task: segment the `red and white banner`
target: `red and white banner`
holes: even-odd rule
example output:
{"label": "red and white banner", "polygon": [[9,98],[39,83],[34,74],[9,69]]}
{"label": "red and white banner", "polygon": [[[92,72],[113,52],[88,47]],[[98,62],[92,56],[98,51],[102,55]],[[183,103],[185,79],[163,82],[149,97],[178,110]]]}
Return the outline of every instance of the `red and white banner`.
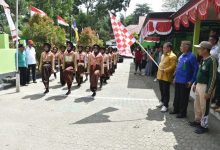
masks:
{"label": "red and white banner", "polygon": [[172,20],[168,19],[149,19],[147,23],[144,28],[145,32],[144,30],[145,37],[150,36],[148,35],[152,35],[156,33],[159,35],[167,35],[171,33],[172,31]]}
{"label": "red and white banner", "polygon": [[31,6],[30,11],[30,15],[32,16],[36,14],[39,14],[41,16],[47,16],[47,14],[41,10],[35,7]]}
{"label": "red and white banner", "polygon": [[[174,19],[174,25],[176,30],[179,30],[181,24],[185,27],[189,27],[189,21],[193,23],[195,23],[197,16],[200,20],[204,20],[207,19],[208,15],[208,9],[210,5],[210,0],[200,0],[197,2],[195,2],[195,4],[189,8],[189,9],[182,13]],[[220,0],[214,0],[214,5],[217,12],[217,13],[220,12]]]}
{"label": "red and white banner", "polygon": [[0,0],[0,5],[2,5],[4,7],[9,7],[9,6],[4,0]]}
{"label": "red and white banner", "polygon": [[65,26],[69,26],[69,25],[62,17],[58,16],[57,17],[58,24],[64,25]]}
{"label": "red and white banner", "polygon": [[13,41],[16,41],[17,35],[17,33],[16,28],[11,16],[10,9],[5,7],[4,8],[5,14],[9,25],[12,37]]}
{"label": "red and white banner", "polygon": [[117,45],[118,51],[119,49],[119,54],[123,56],[133,57],[131,56],[133,56],[131,52],[130,47],[132,45],[136,42],[135,38],[131,35],[122,23],[111,13],[108,14],[110,14],[110,18],[112,26],[112,27],[114,34]]}

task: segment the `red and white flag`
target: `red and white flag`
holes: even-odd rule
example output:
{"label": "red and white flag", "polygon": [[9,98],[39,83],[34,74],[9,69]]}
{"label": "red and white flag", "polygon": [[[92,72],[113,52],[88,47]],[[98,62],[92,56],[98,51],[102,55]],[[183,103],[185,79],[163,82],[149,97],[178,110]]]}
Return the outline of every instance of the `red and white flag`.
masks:
{"label": "red and white flag", "polygon": [[130,46],[134,44],[136,42],[135,38],[131,35],[125,27],[113,14],[109,12],[111,21],[112,27],[114,34],[117,45],[118,50],[120,55],[125,56],[132,57],[132,52],[131,54]]}
{"label": "red and white flag", "polygon": [[39,14],[41,16],[47,16],[47,14],[41,10],[35,7],[31,6],[30,9],[30,15],[32,16],[36,14]]}
{"label": "red and white flag", "polygon": [[0,5],[2,5],[4,7],[9,7],[9,6],[4,0],[0,0]]}
{"label": "red and white flag", "polygon": [[69,26],[69,25],[62,17],[58,16],[57,17],[58,24],[64,25],[65,26]]}
{"label": "red and white flag", "polygon": [[12,37],[13,41],[16,41],[17,35],[17,33],[15,25],[12,19],[10,9],[6,7],[4,7],[5,14],[9,25]]}

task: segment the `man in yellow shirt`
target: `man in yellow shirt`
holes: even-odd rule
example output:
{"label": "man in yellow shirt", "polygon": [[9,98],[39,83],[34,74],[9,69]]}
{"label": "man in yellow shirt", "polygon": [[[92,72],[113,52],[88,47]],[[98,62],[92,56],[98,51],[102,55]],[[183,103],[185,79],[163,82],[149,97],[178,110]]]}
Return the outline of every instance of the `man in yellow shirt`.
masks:
{"label": "man in yellow shirt", "polygon": [[173,77],[177,62],[177,57],[172,51],[172,43],[168,42],[163,45],[163,55],[162,55],[158,70],[157,75],[157,79],[159,82],[159,84],[161,96],[160,104],[156,107],[161,108],[162,106],[161,112],[167,112],[169,103],[170,95],[170,84],[172,81]]}

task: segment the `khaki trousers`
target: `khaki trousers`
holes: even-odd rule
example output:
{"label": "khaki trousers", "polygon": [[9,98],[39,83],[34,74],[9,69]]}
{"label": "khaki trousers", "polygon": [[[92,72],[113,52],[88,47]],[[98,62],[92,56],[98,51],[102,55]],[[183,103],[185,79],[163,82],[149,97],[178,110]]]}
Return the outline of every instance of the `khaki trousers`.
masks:
{"label": "khaki trousers", "polygon": [[196,89],[195,94],[196,98],[194,102],[195,121],[198,122],[200,122],[202,127],[207,128],[208,128],[208,117],[210,105],[210,99],[208,100],[205,99],[205,93],[207,86],[206,84],[202,84],[198,83],[196,86]]}

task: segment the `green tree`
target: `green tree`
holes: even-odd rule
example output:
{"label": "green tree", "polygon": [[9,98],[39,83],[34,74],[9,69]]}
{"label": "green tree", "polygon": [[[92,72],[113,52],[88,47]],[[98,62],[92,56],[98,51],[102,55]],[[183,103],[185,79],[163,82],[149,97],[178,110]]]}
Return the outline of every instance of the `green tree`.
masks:
{"label": "green tree", "polygon": [[40,56],[40,55],[43,50],[42,48],[42,44],[45,42],[48,42],[52,44],[53,45],[59,46],[65,43],[66,39],[65,31],[58,26],[55,26],[53,20],[48,17],[42,17],[38,15],[33,15],[35,16],[31,17],[29,22],[23,30],[23,34],[22,38],[27,39],[31,39],[34,41],[36,49],[38,61]]}
{"label": "green tree", "polygon": [[85,46],[93,46],[95,44],[100,44],[98,45],[103,46],[103,42],[102,40],[98,38],[97,34],[94,30],[93,31],[91,27],[88,27],[84,28],[80,35],[80,39],[79,43]]}
{"label": "green tree", "polygon": [[134,24],[138,24],[139,18],[139,16],[144,16],[148,14],[149,12],[153,12],[152,11],[150,7],[147,3],[143,4],[138,4],[137,3],[136,8],[132,14],[125,18],[124,23],[127,25]]}
{"label": "green tree", "polygon": [[164,2],[162,6],[165,11],[177,11],[184,5],[191,0],[163,0]]}

